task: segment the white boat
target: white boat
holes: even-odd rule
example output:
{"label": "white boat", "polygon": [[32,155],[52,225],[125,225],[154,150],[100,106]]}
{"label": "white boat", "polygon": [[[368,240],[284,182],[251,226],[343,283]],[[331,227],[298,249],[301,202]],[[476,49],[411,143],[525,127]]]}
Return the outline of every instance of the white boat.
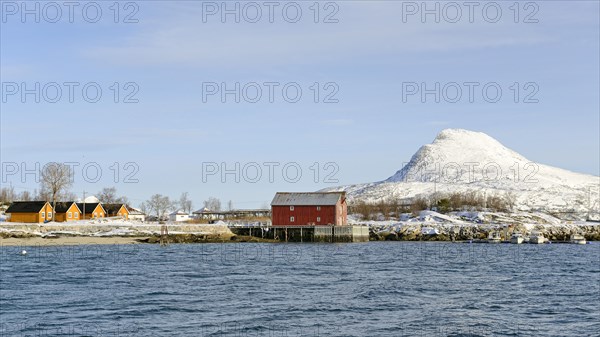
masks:
{"label": "white boat", "polygon": [[501,236],[499,232],[490,232],[488,236],[488,237],[487,241],[490,243],[500,243],[501,241]]}
{"label": "white boat", "polygon": [[511,235],[510,242],[513,244],[520,244],[524,242],[524,238],[522,234],[520,233],[514,233]]}
{"label": "white boat", "polygon": [[542,233],[536,232],[537,233],[532,233],[530,236],[529,243],[536,244],[542,244],[546,243],[546,239],[547,240],[543,235]]}
{"label": "white boat", "polygon": [[572,234],[570,238],[570,243],[575,244],[586,244],[587,242],[584,236],[583,236],[579,234]]}

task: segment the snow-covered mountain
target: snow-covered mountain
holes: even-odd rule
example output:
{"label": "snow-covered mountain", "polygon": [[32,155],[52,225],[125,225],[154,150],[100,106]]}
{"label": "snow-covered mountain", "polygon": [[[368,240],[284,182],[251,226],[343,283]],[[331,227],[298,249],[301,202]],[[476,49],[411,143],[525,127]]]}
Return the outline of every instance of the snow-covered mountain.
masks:
{"label": "snow-covered mountain", "polygon": [[523,211],[533,210],[557,213],[564,212],[575,212],[586,218],[588,213],[598,215],[600,187],[600,177],[573,172],[533,162],[514,151],[507,148],[493,138],[484,133],[458,129],[447,129],[440,132],[432,143],[424,145],[416,152],[408,163],[393,175],[385,180],[373,183],[353,185],[326,189],[330,191],[347,191],[349,199],[359,199],[372,202],[384,199],[405,199],[420,196],[427,197],[437,192],[442,194],[452,192],[477,191],[502,195],[510,194],[516,198],[515,209]]}

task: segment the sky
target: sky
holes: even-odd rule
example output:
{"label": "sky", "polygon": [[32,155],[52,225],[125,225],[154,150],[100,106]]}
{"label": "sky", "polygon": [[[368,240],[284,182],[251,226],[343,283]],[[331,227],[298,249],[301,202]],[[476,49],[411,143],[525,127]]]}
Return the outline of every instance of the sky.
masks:
{"label": "sky", "polygon": [[15,2],[1,0],[0,45],[0,78],[3,86],[0,107],[0,160],[2,164],[2,186],[13,186],[17,192],[39,188],[35,168],[51,162],[69,163],[74,169],[73,193],[90,195],[112,185],[135,206],[158,192],[175,199],[187,191],[198,209],[209,196],[232,202],[235,208],[266,207],[276,191],[312,191],[335,186],[384,180],[398,171],[423,144],[430,143],[444,128],[460,128],[484,132],[533,161],[583,173],[600,175],[599,2],[591,1],[478,2],[471,8],[461,2],[327,1],[221,2],[184,1],[74,2],[71,8],[63,2]]}

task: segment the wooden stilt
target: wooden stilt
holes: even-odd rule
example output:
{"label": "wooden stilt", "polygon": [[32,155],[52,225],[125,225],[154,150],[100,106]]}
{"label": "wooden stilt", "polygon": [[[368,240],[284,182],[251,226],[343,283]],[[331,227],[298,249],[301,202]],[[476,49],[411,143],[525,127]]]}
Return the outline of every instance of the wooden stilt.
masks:
{"label": "wooden stilt", "polygon": [[161,224],[160,244],[161,246],[165,246],[168,245],[168,228],[166,224]]}

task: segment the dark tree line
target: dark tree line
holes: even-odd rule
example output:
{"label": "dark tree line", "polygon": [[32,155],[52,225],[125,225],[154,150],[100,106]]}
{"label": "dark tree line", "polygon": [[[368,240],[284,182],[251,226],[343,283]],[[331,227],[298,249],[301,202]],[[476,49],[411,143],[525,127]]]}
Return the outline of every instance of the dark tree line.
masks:
{"label": "dark tree line", "polygon": [[463,192],[443,193],[437,193],[426,196],[419,196],[408,199],[394,199],[382,200],[375,202],[368,202],[361,200],[356,200],[348,205],[348,212],[351,214],[357,214],[364,220],[377,220],[381,218],[388,220],[393,218],[397,219],[402,213],[411,213],[415,215],[424,210],[435,210],[441,213],[446,213],[456,211],[490,211],[507,212],[512,210],[517,200],[513,192],[496,193],[486,193],[479,191],[467,191]]}

